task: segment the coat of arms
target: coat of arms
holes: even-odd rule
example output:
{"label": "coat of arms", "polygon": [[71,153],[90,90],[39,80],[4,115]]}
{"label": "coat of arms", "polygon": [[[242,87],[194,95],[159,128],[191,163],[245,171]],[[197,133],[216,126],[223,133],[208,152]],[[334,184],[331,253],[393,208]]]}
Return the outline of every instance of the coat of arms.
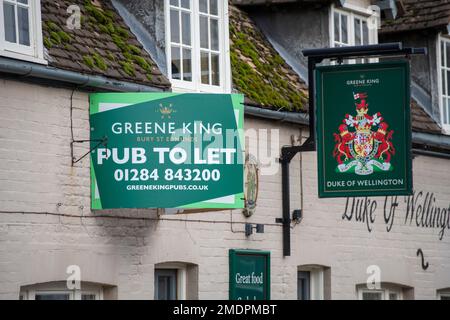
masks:
{"label": "coat of arms", "polygon": [[372,116],[368,114],[369,109],[369,105],[367,101],[368,97],[366,93],[358,93],[354,95],[356,110],[357,114],[354,116],[347,114],[343,122],[339,127],[339,134],[334,133],[336,143],[333,154],[338,163],[336,171],[342,173],[354,173],[358,175],[369,175],[375,172],[382,172],[394,170],[391,164],[391,157],[395,154],[395,149],[391,140],[394,132],[393,130],[388,130],[389,125],[385,121],[379,112]]}

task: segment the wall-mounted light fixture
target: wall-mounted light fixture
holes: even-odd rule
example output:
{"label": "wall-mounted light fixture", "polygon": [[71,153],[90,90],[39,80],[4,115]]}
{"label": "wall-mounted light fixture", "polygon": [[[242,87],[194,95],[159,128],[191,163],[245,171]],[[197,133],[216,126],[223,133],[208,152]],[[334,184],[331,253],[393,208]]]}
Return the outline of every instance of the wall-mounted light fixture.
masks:
{"label": "wall-mounted light fixture", "polygon": [[293,211],[293,215],[292,219],[295,223],[299,223],[301,222],[303,217],[301,208]]}
{"label": "wall-mounted light fixture", "polygon": [[256,233],[264,233],[264,225],[262,224],[258,224],[254,225],[249,223],[246,223],[245,226],[245,235],[248,237],[253,234],[253,229],[257,230],[256,231]]}

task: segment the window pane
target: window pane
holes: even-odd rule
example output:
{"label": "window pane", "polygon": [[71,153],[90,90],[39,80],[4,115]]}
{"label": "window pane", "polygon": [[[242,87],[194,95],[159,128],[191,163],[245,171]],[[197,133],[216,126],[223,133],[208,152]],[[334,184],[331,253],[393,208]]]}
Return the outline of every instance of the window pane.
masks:
{"label": "window pane", "polygon": [[209,0],[200,0],[199,3],[199,8],[200,12],[207,13],[208,13],[208,8],[207,1]]}
{"label": "window pane", "polygon": [[218,15],[218,4],[217,0],[210,0],[210,14],[214,15]]}
{"label": "window pane", "polygon": [[201,48],[204,48],[209,49],[208,29],[208,18],[203,16],[200,16],[200,44]]}
{"label": "window pane", "polygon": [[9,42],[15,43],[17,42],[16,37],[16,28],[15,13],[15,9],[14,5],[8,4],[5,2],[3,3],[4,7],[3,8],[4,12],[5,40]]}
{"label": "window pane", "polygon": [[442,83],[442,94],[444,95],[448,95],[447,90],[446,79],[445,75],[446,77],[446,72],[443,68],[441,71]]}
{"label": "window pane", "polygon": [[447,87],[446,95],[449,95],[450,91],[450,80],[449,82],[450,76],[450,71],[447,71],[446,74],[447,74],[446,83],[447,84],[446,89]]}
{"label": "window pane", "polygon": [[444,109],[444,123],[446,124],[450,124],[450,99],[446,99],[447,101],[447,103]]}
{"label": "window pane", "polygon": [[177,6],[178,8],[179,4],[179,0],[170,0],[170,5]]}
{"label": "window pane", "polygon": [[335,42],[340,42],[339,29],[340,31],[339,23],[339,19],[340,15],[336,12],[334,14],[334,38]]}
{"label": "window pane", "polygon": [[447,100],[448,100],[447,98],[443,98],[442,102],[443,116],[443,122],[444,124],[448,123],[448,109]]}
{"label": "window pane", "polygon": [[192,65],[191,50],[189,49],[183,49],[183,80],[188,81],[192,81]]}
{"label": "window pane", "polygon": [[450,42],[446,42],[446,67],[450,67],[450,54],[449,56],[450,50]]}
{"label": "window pane", "polygon": [[202,84],[210,84],[209,81],[209,54],[205,52],[201,52],[201,80]]}
{"label": "window pane", "polygon": [[218,28],[219,28],[218,20],[214,19],[210,19],[211,27],[211,49],[214,50],[219,51],[219,32]]}
{"label": "window pane", "polygon": [[441,45],[441,65],[444,66],[445,66],[445,44],[442,40]]}
{"label": "window pane", "polygon": [[341,15],[341,28],[342,38],[342,42],[347,44],[348,42],[348,27],[347,20],[348,22],[347,16],[343,15]]}
{"label": "window pane", "polygon": [[310,272],[308,271],[298,271],[297,284],[297,299],[300,300],[310,300]]}
{"label": "window pane", "polygon": [[82,294],[81,299],[82,300],[96,300],[96,295],[94,294]]}
{"label": "window pane", "polygon": [[177,291],[176,287],[177,277],[177,270],[165,269],[163,270],[155,270],[155,300],[173,300],[177,299]]}
{"label": "window pane", "polygon": [[369,31],[368,26],[366,21],[364,21],[362,22],[363,34],[363,44],[365,45],[369,44]]}
{"label": "window pane", "polygon": [[362,300],[382,300],[382,293],[380,292],[363,292],[362,296]]}
{"label": "window pane", "polygon": [[29,21],[28,9],[26,8],[18,7],[18,16],[19,36],[19,44],[23,45],[30,46]]}
{"label": "window pane", "polygon": [[390,293],[389,296],[389,300],[398,300],[398,295],[395,293]]}
{"label": "window pane", "polygon": [[175,10],[171,10],[170,13],[171,36],[171,41],[176,43],[180,43],[179,20],[179,11]]}
{"label": "window pane", "polygon": [[441,295],[440,300],[450,300],[450,295]]}
{"label": "window pane", "polygon": [[190,14],[188,13],[183,12],[182,15],[182,38],[183,44],[187,45],[191,45],[191,29]]}
{"label": "window pane", "polygon": [[70,295],[69,294],[47,293],[36,293],[35,298],[35,300],[68,300],[70,299]]}
{"label": "window pane", "polygon": [[355,45],[361,45],[363,43],[361,37],[361,20],[357,19],[354,20],[355,38]]}
{"label": "window pane", "polygon": [[24,4],[28,4],[28,0],[18,0],[18,2]]}
{"label": "window pane", "polygon": [[172,47],[171,49],[172,61],[172,78],[175,79],[181,79],[181,74],[180,55],[180,48],[176,47]]}
{"label": "window pane", "polygon": [[181,0],[181,7],[188,9],[190,8],[190,0]]}
{"label": "window pane", "polygon": [[220,86],[220,68],[219,55],[217,54],[211,54],[211,59],[212,85]]}

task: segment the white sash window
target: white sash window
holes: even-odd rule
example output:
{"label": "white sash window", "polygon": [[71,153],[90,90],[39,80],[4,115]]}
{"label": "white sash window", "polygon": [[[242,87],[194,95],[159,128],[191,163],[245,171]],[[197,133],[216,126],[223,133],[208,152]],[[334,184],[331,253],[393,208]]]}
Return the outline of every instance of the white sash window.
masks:
{"label": "white sash window", "polygon": [[168,74],[176,91],[205,92],[230,92],[231,84],[229,65],[228,8],[228,1],[214,0],[166,0],[166,50],[168,65]]}
{"label": "white sash window", "polygon": [[0,55],[12,58],[26,60],[41,63],[46,63],[43,59],[43,50],[40,7],[40,0],[0,0]]}
{"label": "white sash window", "polygon": [[438,69],[440,100],[440,105],[441,123],[443,128],[446,133],[450,133],[450,38],[440,36],[439,45],[438,52],[439,50],[439,55],[438,59],[439,63]]}

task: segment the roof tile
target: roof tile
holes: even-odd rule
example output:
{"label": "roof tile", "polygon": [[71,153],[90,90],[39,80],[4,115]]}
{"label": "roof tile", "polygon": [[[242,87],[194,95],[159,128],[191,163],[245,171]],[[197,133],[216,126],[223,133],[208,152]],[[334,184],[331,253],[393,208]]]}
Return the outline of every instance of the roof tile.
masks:
{"label": "roof tile", "polygon": [[277,110],[282,109],[290,111],[305,111],[307,100],[307,88],[305,83],[281,57],[263,34],[245,12],[234,6],[230,6],[230,50],[232,69],[233,83],[236,90],[245,94],[247,98],[247,103]]}
{"label": "roof tile", "polygon": [[379,33],[385,33],[402,32],[416,30],[446,27],[450,22],[450,0],[402,0],[404,4],[405,12],[403,15],[395,20],[385,20]]}
{"label": "roof tile", "polygon": [[[73,0],[69,2],[64,0],[41,0],[43,27],[44,44],[47,50],[49,65],[58,68],[83,73],[102,75],[122,81],[126,81],[166,89],[170,88],[170,81],[162,75],[155,63],[126,25],[109,0]],[[81,29],[69,30],[65,24],[69,16],[66,10],[69,5],[78,5],[82,11]],[[136,56],[145,59],[145,69],[139,65]],[[160,76],[155,77],[155,73]]]}

